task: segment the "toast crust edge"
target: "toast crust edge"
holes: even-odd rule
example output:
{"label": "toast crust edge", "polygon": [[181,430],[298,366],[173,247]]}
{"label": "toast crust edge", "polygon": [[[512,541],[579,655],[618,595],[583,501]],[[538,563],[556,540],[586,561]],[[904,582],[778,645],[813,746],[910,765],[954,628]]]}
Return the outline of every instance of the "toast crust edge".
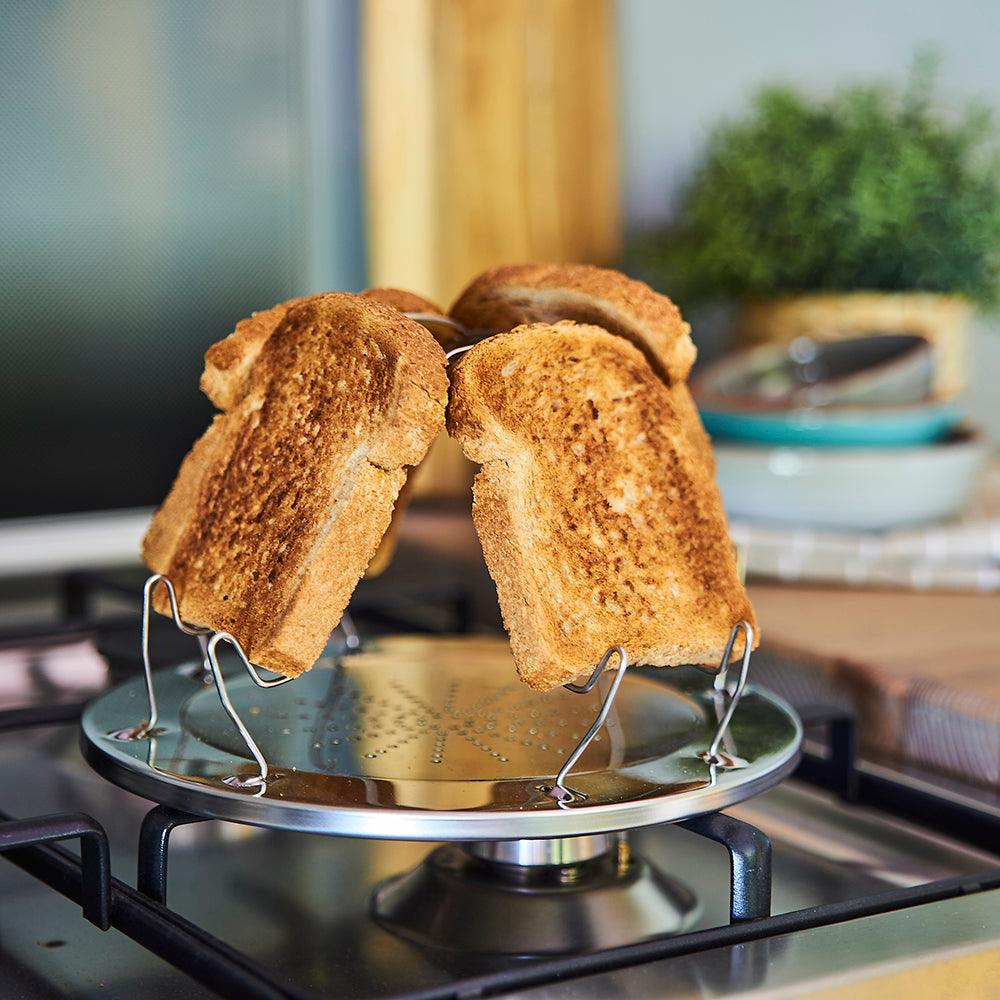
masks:
{"label": "toast crust edge", "polygon": [[[185,597],[185,580],[173,579],[174,557],[182,546],[213,473],[227,462],[238,433],[251,413],[258,409],[256,395],[267,393],[268,379],[281,378],[281,372],[255,373],[253,363],[242,372],[240,386],[256,398],[243,400],[228,412],[219,414],[186,456],[169,494],[155,514],[141,546],[143,557],[152,570],[172,576],[182,616],[188,621],[236,634],[248,655],[262,666],[295,676],[314,664],[389,525],[397,495],[406,477],[406,467],[420,461],[436,434],[443,428],[448,383],[443,351],[428,331],[385,305],[351,295],[332,293],[280,305],[285,315],[275,323],[275,310],[268,310],[272,333],[290,315],[293,322],[320,299],[339,300],[363,318],[366,333],[395,355],[394,398],[347,493],[336,498],[342,523],[326,533],[297,580],[284,595],[275,595],[279,613],[266,622],[244,614],[235,631],[208,600],[195,609]],[[169,615],[169,604],[159,589],[153,606]],[[268,339],[260,340],[258,324],[255,363]],[[246,346],[246,336],[234,343],[240,351]]]}
{"label": "toast crust edge", "polygon": [[[602,329],[563,322],[553,325],[531,324],[480,342],[454,367],[448,417],[448,431],[460,441],[468,458],[483,464],[474,482],[473,518],[488,567],[496,585],[499,602],[520,676],[532,689],[548,690],[591,670],[605,650],[625,637],[608,635],[602,648],[583,651],[568,645],[538,609],[545,606],[543,580],[545,568],[533,564],[519,541],[519,526],[525,518],[518,510],[518,498],[529,488],[531,457],[521,458],[527,448],[517,435],[509,433],[481,401],[477,386],[477,351],[491,350],[490,342],[517,336],[545,336],[566,327],[614,339],[618,349],[634,362],[644,363],[638,349]],[[760,643],[754,610],[736,573],[735,558],[731,556],[720,567],[726,578],[727,600],[736,610],[723,635],[708,635],[705,628],[693,628],[683,643],[649,644],[640,649],[626,647],[637,662],[661,667],[694,663],[718,665],[732,626],[745,617],[755,629],[754,648]],[[689,455],[695,476],[712,495],[702,498],[711,517],[726,524],[714,479],[712,454],[686,384],[665,387],[680,423],[682,436],[691,444]],[[744,652],[738,643],[731,659],[736,660]]]}
{"label": "toast crust edge", "polygon": [[468,327],[501,331],[534,322],[554,323],[562,319],[595,325],[630,341],[643,352],[658,374],[672,385],[687,378],[697,353],[689,328],[673,301],[644,284],[617,271],[590,265],[528,263],[502,266],[482,273],[469,284],[451,307],[451,316]]}

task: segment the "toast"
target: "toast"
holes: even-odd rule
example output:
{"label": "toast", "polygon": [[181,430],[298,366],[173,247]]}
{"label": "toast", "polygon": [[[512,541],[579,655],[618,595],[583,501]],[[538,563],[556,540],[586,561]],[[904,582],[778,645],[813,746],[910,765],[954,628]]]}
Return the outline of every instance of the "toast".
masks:
{"label": "toast", "polygon": [[[245,394],[247,376],[262,348],[291,307],[302,302],[304,298],[294,298],[254,314],[238,322],[233,333],[210,347],[205,356],[205,365],[200,384],[201,389],[217,408],[224,411],[230,408]],[[376,301],[403,312],[442,312],[438,305],[414,293],[394,288],[371,288],[360,293],[359,297]]]}
{"label": "toast", "polygon": [[155,514],[141,548],[150,569],[168,575],[176,590],[183,620],[235,635],[253,663],[289,676],[303,673],[316,661],[387,528],[407,467],[417,464],[442,426],[448,385],[443,351],[423,327],[383,304],[348,294],[325,294],[282,304],[239,325],[233,335],[207,352],[205,378],[213,401],[225,400],[224,409],[186,457],[168,497]]}
{"label": "toast", "polygon": [[649,286],[619,272],[589,265],[535,263],[500,267],[481,274],[461,294],[451,308],[451,316],[470,329],[501,332],[526,323],[568,320],[594,325],[625,338],[642,351],[651,365],[670,385],[686,379],[697,353],[690,336],[690,328],[669,298],[652,290]]}
{"label": "toast", "polygon": [[205,354],[205,366],[200,381],[200,389],[219,410],[226,411],[235,406],[245,394],[251,370],[262,349],[290,308],[302,302],[303,298],[295,298],[258,312],[238,322],[232,334],[211,346]]}
{"label": "toast", "polygon": [[[550,323],[562,320],[593,323],[628,340],[641,350],[657,373],[676,388],[674,400],[685,421],[690,447],[704,466],[705,474],[714,478],[716,467],[714,453],[685,379],[696,352],[690,337],[690,326],[682,320],[679,310],[668,298],[617,271],[586,265],[531,264],[502,267],[482,274],[470,284],[452,307],[452,316],[470,327],[486,328],[498,332],[539,320]],[[670,365],[672,349],[683,359],[690,356],[690,363]]]}
{"label": "toast", "polygon": [[407,313],[425,314],[418,321],[428,329],[446,352],[463,345],[466,341],[463,330],[454,326],[449,320],[448,314],[433,302],[409,291],[386,287],[375,287],[360,293],[362,297],[369,297]]}
{"label": "toast", "polygon": [[661,666],[720,662],[732,627],[743,618],[755,625],[754,613],[740,580],[719,494],[712,474],[691,444],[690,398],[684,385],[667,386],[636,347],[598,327],[564,322],[523,326],[480,342],[454,366],[447,425],[470,459],[482,464],[474,485],[473,516],[522,680],[537,690],[553,688],[591,670],[609,646],[621,643],[635,662]]}
{"label": "toast", "polygon": [[374,300],[403,312],[414,312],[440,315],[444,314],[440,306],[430,300],[410,291],[389,287],[373,287],[359,293],[360,297]]}

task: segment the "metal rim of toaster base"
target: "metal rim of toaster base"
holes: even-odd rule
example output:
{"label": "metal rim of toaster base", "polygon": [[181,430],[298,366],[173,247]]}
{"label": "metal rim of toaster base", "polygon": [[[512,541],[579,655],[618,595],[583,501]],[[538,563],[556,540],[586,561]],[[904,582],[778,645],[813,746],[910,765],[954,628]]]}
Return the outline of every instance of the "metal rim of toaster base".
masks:
{"label": "metal rim of toaster base", "polygon": [[212,787],[203,787],[150,772],[146,776],[108,758],[83,737],[83,755],[99,774],[121,787],[151,801],[208,818],[292,831],[375,839],[423,841],[471,841],[557,838],[609,832],[680,821],[735,805],[774,786],[793,772],[801,756],[797,746],[782,764],[739,785],[705,790],[704,794],[639,800],[616,805],[585,806],[574,810],[533,814],[433,812],[321,806],[254,798]]}
{"label": "metal rim of toaster base", "polygon": [[[503,775],[518,761],[476,748],[472,729],[458,741],[456,751],[470,771],[454,778],[455,763],[436,770],[425,762],[419,781],[408,781],[411,759],[401,749],[394,781],[390,759],[379,758],[370,763],[391,773],[347,774],[337,759],[325,761],[327,769],[287,767],[301,757],[290,756],[275,763],[278,776],[262,796],[224,785],[221,775],[241,760],[208,710],[215,691],[200,688],[182,668],[158,671],[164,761],[148,760],[151,741],[121,742],[112,735],[124,724],[139,721],[127,713],[142,713],[143,681],[138,678],[112,689],[89,705],[82,719],[81,746],[87,760],[101,775],[143,798],[206,817],[305,832],[384,839],[446,841],[567,837],[677,821],[744,801],[787,777],[798,761],[802,730],[795,713],[777,696],[748,687],[735,717],[748,726],[736,749],[744,759],[733,769],[704,767],[711,780],[690,780],[699,776],[701,743],[712,733],[711,719],[688,740],[664,738],[662,754],[651,756],[645,744],[630,768],[631,739],[651,741],[655,752],[660,710],[676,727],[687,725],[685,713],[698,710],[700,694],[640,676],[626,677],[620,692],[632,692],[623,701],[619,739],[622,742],[613,756],[610,730],[590,769],[577,775],[577,787],[596,789],[587,800],[560,806],[540,792],[529,802],[536,778]],[[271,726],[273,746],[279,749],[299,735],[274,738],[294,726],[295,706],[301,706],[302,719],[316,711],[308,700],[309,686],[286,685],[284,702],[262,701],[254,720],[264,733]],[[494,697],[484,714],[500,721],[535,721],[529,714],[549,696],[532,694],[508,673],[510,693]],[[559,724],[567,717],[572,728],[578,695],[555,695]],[[455,792],[467,793],[476,804],[460,808],[436,808],[436,801],[455,802]],[[326,674],[314,671],[311,684],[326,686],[340,669],[327,669]],[[469,687],[477,689],[483,676],[497,676],[495,664],[487,664]],[[398,705],[378,708],[378,719],[399,718]],[[447,658],[435,647],[434,676],[439,677]],[[191,769],[182,776],[168,772],[172,760]],[[461,706],[454,717],[475,715],[475,706]],[[324,744],[324,751],[297,750],[298,753],[324,753],[328,740],[322,736],[309,746]],[[434,775],[452,766],[452,778],[435,781]],[[601,752],[618,758],[602,771]],[[508,715],[497,715],[497,702],[511,703]],[[479,639],[480,660],[491,648]],[[392,697],[380,681],[376,694]],[[392,654],[408,649],[384,645]],[[579,699],[581,715],[591,709]]]}

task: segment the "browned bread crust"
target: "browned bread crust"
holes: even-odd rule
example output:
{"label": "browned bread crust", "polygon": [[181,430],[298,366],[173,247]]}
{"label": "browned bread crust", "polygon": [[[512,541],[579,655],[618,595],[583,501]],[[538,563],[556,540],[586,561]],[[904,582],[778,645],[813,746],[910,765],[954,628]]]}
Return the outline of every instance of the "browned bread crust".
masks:
{"label": "browned bread crust", "polygon": [[653,291],[646,283],[631,279],[620,272],[588,265],[533,263],[500,267],[480,275],[465,289],[451,308],[451,315],[467,327],[501,332],[526,323],[568,320],[595,325],[625,338],[641,350],[657,372],[671,384],[685,380],[697,353],[690,337],[690,328],[669,298]]}
{"label": "browned bread crust", "polygon": [[[447,319],[447,313],[435,303],[412,292],[393,288],[372,288],[360,293],[362,297],[373,298],[401,311],[411,313],[422,313]],[[463,332],[455,329],[450,325],[428,318],[419,321],[426,326],[445,351],[449,351],[467,342]]]}
{"label": "browned bread crust", "polygon": [[320,654],[387,527],[408,466],[417,464],[442,426],[448,386],[443,351],[423,327],[382,304],[347,294],[323,294],[276,307],[284,315],[274,324],[268,314],[269,335],[227,337],[234,362],[217,370],[232,372],[243,368],[240,393],[229,386],[227,412],[219,415],[185,459],[170,494],[155,515],[143,543],[143,558],[152,570],[167,574],[175,585],[184,620],[235,634],[254,663],[291,676],[309,669]]}
{"label": "browned bread crust", "polygon": [[[291,307],[304,300],[298,298],[289,300],[240,321],[231,335],[211,347],[205,357],[205,366],[200,387],[219,409],[229,409],[245,392],[247,376],[261,349]],[[376,287],[363,290],[358,297],[379,302],[402,312],[423,312],[443,314],[441,307],[430,300],[410,291],[388,287]],[[366,572],[366,576],[376,577],[387,568],[393,556],[402,519],[412,491],[404,484],[397,499],[392,519]],[[446,350],[455,345],[450,331],[440,329],[431,331]]]}
{"label": "browned bread crust", "polygon": [[[233,333],[208,349],[205,358],[205,367],[201,380],[201,389],[220,410],[229,409],[245,393],[247,376],[263,346],[291,307],[301,302],[303,298],[294,298],[259,312],[238,322]],[[360,297],[376,301],[403,312],[427,312],[442,314],[440,306],[412,292],[393,288],[371,288],[360,293]]]}
{"label": "browned bread crust", "polygon": [[245,394],[250,371],[263,347],[289,309],[303,300],[297,297],[276,305],[267,310],[253,313],[248,317],[238,322],[233,333],[210,347],[205,356],[205,366],[200,382],[200,388],[216,407],[224,411],[235,405]]}
{"label": "browned bread crust", "polygon": [[443,311],[440,306],[430,300],[410,291],[389,287],[373,287],[360,292],[360,297],[377,301],[403,312],[422,312],[443,315]]}
{"label": "browned bread crust", "polygon": [[609,646],[621,643],[636,662],[658,665],[719,662],[732,626],[744,618],[755,624],[754,613],[738,575],[719,494],[710,469],[691,443],[690,397],[685,386],[667,387],[635,347],[597,327],[566,323],[527,325],[480,342],[453,368],[448,425],[470,459],[483,464],[474,484],[473,515],[488,567],[494,579],[519,674],[533,689],[549,689],[590,670]]}

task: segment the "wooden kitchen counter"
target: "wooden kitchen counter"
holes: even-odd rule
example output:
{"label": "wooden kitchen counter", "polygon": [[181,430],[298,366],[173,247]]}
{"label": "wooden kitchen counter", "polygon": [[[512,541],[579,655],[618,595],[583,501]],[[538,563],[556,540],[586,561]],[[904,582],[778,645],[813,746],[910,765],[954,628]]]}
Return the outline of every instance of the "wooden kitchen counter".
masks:
{"label": "wooden kitchen counter", "polygon": [[1000,600],[994,595],[884,591],[755,583],[749,589],[762,629],[763,649],[778,653],[804,673],[814,672],[850,702],[858,715],[861,746],[874,753],[1000,790]]}
{"label": "wooden kitchen counter", "polygon": [[820,660],[848,662],[889,677],[937,680],[985,698],[1000,700],[1000,600],[994,595],[889,591],[752,583],[749,590],[766,642]]}

